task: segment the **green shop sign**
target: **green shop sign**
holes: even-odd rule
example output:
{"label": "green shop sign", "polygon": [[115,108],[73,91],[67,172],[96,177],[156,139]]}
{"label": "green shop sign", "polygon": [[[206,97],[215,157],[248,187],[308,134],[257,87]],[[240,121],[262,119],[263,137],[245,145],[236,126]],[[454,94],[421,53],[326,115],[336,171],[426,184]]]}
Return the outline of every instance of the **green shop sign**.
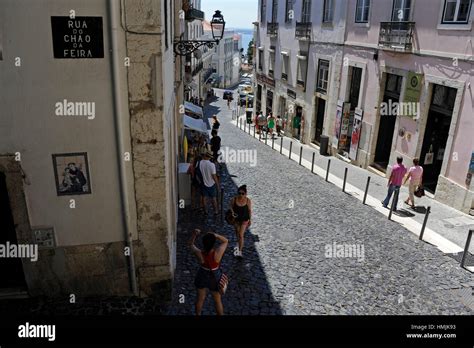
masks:
{"label": "green shop sign", "polygon": [[405,91],[404,103],[399,111],[399,115],[411,117],[413,118],[419,116],[420,110],[420,101],[421,93],[423,82],[423,74],[419,74],[409,71]]}

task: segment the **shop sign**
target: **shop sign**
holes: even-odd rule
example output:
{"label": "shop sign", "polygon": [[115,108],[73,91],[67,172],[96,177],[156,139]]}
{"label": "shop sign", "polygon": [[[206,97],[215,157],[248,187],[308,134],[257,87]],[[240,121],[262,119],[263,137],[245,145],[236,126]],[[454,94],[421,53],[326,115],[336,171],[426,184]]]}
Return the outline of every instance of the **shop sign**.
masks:
{"label": "shop sign", "polygon": [[423,82],[423,74],[418,74],[410,71],[408,74],[408,77],[405,90],[405,94],[404,101],[405,105],[417,106],[418,107],[405,108],[407,109],[404,114],[404,116],[408,116],[413,118],[417,117],[420,110],[419,104],[420,102],[421,93]]}
{"label": "shop sign", "polygon": [[334,137],[332,143],[333,147],[338,148],[341,127],[342,117],[342,113],[344,102],[340,100],[338,100],[337,105],[335,123],[334,133]]}
{"label": "shop sign", "polygon": [[342,116],[341,127],[339,139],[339,144],[338,148],[340,149],[344,149],[347,147],[349,139],[349,134],[348,136],[349,131],[350,121],[350,103],[344,103],[343,107]]}
{"label": "shop sign", "polygon": [[352,127],[352,132],[350,150],[349,157],[350,159],[355,161],[357,158],[358,148],[360,139],[362,122],[363,113],[363,109],[356,108],[355,111],[353,129]]}

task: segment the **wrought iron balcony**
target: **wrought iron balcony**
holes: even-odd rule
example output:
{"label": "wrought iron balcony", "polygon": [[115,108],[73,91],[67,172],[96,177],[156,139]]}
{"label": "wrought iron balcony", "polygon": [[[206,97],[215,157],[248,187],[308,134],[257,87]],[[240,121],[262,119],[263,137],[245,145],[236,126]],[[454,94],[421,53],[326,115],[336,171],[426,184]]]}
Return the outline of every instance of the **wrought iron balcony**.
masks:
{"label": "wrought iron balcony", "polygon": [[288,80],[288,75],[287,74],[282,72],[281,77],[283,80]]}
{"label": "wrought iron balcony", "polygon": [[297,80],[297,86],[299,86],[303,88],[305,87],[305,81],[299,80]]}
{"label": "wrought iron balcony", "polygon": [[309,39],[311,36],[312,23],[310,22],[296,22],[296,26],[295,37],[299,39]]}
{"label": "wrought iron balcony", "polygon": [[270,36],[274,37],[278,36],[278,33],[279,23],[275,22],[268,22],[267,25],[267,35]]}
{"label": "wrought iron balcony", "polygon": [[269,68],[268,75],[268,76],[273,78],[274,76],[274,70],[270,69]]}
{"label": "wrought iron balcony", "polygon": [[395,50],[407,51],[411,51],[413,46],[413,39],[415,27],[415,22],[380,22],[379,43],[379,47]]}
{"label": "wrought iron balcony", "polygon": [[205,19],[205,15],[204,12],[193,8],[190,8],[185,11],[185,20],[189,21],[198,20],[203,20]]}

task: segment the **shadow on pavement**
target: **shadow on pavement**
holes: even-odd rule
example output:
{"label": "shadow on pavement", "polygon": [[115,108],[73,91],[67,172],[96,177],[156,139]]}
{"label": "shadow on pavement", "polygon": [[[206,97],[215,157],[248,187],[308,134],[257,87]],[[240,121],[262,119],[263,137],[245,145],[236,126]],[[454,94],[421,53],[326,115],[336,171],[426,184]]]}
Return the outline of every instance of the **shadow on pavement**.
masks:
{"label": "shadow on pavement", "polygon": [[[187,244],[191,233],[194,228],[200,228],[203,232],[212,231],[224,235],[230,242],[222,261],[222,268],[229,278],[229,285],[226,293],[223,298],[224,309],[226,315],[278,315],[282,314],[279,302],[275,300],[256,249],[256,245],[259,241],[259,237],[248,230],[245,235],[245,242],[243,254],[244,258],[240,260],[234,257],[233,250],[237,241],[235,235],[234,228],[225,222],[221,222],[221,215],[215,217],[211,207],[208,217],[193,211],[189,207],[180,210],[178,226],[176,267],[172,303],[168,311],[169,315],[194,315],[194,307],[196,296],[196,290],[194,286],[194,279],[199,266],[195,256],[191,253]],[[228,207],[228,202],[237,192],[237,187],[223,162],[220,167],[220,175],[221,185],[224,190],[224,212]],[[209,293],[203,309],[202,315],[215,315],[214,303]],[[200,246],[200,238],[196,243]]]}

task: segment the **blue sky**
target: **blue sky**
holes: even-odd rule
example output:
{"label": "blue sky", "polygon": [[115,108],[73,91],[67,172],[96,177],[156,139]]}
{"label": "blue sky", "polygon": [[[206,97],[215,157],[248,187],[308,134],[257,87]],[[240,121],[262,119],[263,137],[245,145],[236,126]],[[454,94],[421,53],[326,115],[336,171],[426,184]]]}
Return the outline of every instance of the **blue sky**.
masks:
{"label": "blue sky", "polygon": [[226,22],[226,28],[253,28],[252,22],[257,21],[257,16],[258,0],[201,0],[201,7],[205,14],[206,20],[211,20],[215,10],[221,10],[223,16]]}

